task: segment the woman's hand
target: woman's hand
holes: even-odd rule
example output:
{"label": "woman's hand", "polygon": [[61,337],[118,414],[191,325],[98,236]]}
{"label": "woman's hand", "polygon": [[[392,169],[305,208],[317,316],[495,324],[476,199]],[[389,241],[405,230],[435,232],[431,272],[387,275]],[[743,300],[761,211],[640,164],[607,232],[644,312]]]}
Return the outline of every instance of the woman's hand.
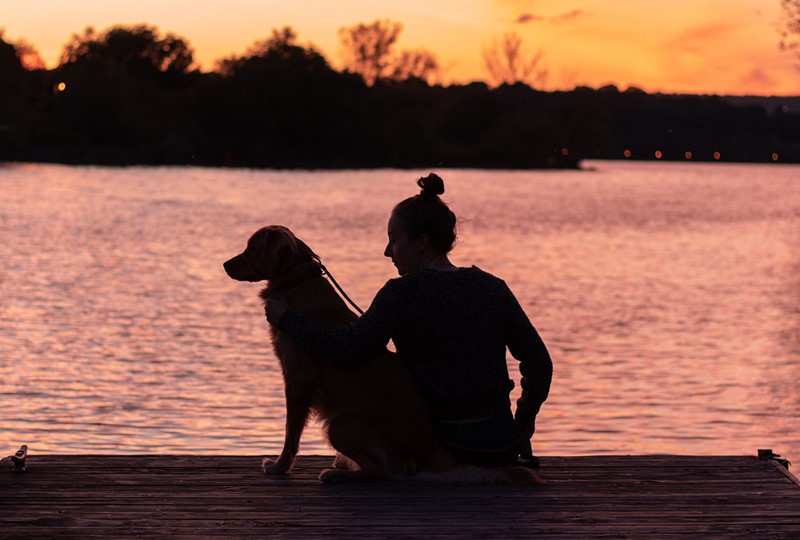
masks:
{"label": "woman's hand", "polygon": [[286,305],[278,299],[270,296],[266,301],[265,306],[265,314],[267,319],[271,324],[276,325],[278,324],[281,318],[287,309]]}

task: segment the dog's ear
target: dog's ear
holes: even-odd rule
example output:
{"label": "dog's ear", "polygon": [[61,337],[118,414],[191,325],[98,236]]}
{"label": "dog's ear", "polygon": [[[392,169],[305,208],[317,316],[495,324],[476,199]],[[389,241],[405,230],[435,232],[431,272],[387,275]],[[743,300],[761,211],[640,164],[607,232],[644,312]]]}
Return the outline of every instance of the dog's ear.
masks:
{"label": "dog's ear", "polygon": [[266,260],[277,261],[288,258],[292,258],[297,254],[298,246],[295,236],[286,227],[276,226],[267,229],[264,245],[264,255]]}
{"label": "dog's ear", "polygon": [[280,226],[270,226],[265,228],[260,231],[263,235],[262,241],[263,241],[261,257],[264,263],[265,269],[268,269],[269,278],[275,277],[294,265],[298,252],[298,241],[292,232],[287,228]]}

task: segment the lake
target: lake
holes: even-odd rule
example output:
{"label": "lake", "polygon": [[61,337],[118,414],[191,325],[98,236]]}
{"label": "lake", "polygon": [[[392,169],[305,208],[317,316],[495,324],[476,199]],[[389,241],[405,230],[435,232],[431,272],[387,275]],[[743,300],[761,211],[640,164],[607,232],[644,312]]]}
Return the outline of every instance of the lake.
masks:
{"label": "lake", "polygon": [[[225,275],[221,263],[243,249],[250,234],[265,224],[285,224],[314,249],[351,297],[364,308],[395,269],[383,254],[387,216],[396,202],[417,192],[415,179],[429,171],[289,171],[158,167],[118,168],[12,164],[0,167],[0,455],[29,443],[32,453],[124,453],[277,454],[282,447],[284,408],[281,375],[270,347],[257,284],[236,283]],[[628,454],[752,454],[765,447],[800,462],[800,166],[781,165],[609,162],[594,161],[579,171],[438,170],[447,188],[444,198],[461,219],[454,263],[476,265],[505,279],[549,347],[554,363],[553,387],[538,419],[533,449],[540,455]],[[330,453],[313,423],[302,441],[301,454]],[[519,379],[516,361],[508,356],[512,378]]]}

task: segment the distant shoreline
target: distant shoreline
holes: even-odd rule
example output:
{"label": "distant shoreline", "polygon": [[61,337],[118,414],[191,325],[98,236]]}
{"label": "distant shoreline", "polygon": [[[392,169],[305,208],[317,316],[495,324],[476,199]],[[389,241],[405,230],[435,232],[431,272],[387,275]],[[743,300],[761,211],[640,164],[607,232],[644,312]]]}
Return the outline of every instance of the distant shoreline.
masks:
{"label": "distant shoreline", "polygon": [[303,171],[332,171],[404,170],[443,170],[530,171],[593,171],[595,167],[586,163],[604,162],[648,164],[687,164],[752,165],[800,165],[796,163],[775,161],[727,161],[723,160],[677,159],[594,158],[577,161],[574,165],[564,166],[545,165],[538,167],[515,167],[468,165],[449,165],[445,164],[427,165],[423,164],[402,166],[390,164],[361,165],[357,164],[344,164],[340,166],[327,166],[313,165],[277,166],[229,165],[193,162],[157,163],[145,163],[123,162],[116,163],[104,162],[32,161],[14,160],[0,161],[0,167],[20,165],[55,165],[73,167],[102,167],[123,169],[141,167],[148,168],[202,168],[226,170]]}

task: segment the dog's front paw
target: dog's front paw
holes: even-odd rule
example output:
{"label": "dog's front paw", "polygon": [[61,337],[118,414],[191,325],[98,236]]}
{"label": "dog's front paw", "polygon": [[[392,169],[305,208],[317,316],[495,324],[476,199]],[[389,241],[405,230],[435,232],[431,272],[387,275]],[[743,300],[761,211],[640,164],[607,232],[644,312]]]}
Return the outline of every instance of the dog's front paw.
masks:
{"label": "dog's front paw", "polygon": [[262,469],[264,473],[272,475],[279,475],[287,473],[292,465],[292,460],[281,460],[280,458],[277,460],[266,458],[262,460]]}
{"label": "dog's front paw", "polygon": [[319,476],[319,480],[324,483],[340,483],[346,481],[347,477],[347,474],[341,474],[349,472],[342,469],[333,468],[329,468],[323,470]]}

